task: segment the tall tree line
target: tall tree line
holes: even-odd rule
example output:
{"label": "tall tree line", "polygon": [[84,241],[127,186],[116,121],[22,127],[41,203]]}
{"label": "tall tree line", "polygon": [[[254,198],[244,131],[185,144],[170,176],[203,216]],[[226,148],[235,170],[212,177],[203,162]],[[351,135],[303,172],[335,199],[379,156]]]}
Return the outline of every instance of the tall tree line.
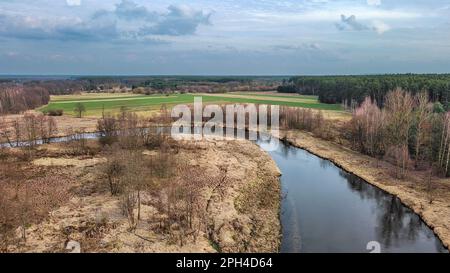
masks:
{"label": "tall tree line", "polygon": [[317,95],[322,103],[344,103],[349,106],[355,103],[360,104],[368,97],[377,102],[380,107],[384,104],[385,97],[388,92],[397,88],[410,91],[413,95],[427,89],[429,99],[434,102],[438,101],[442,103],[446,109],[450,109],[450,74],[393,74],[391,75],[366,75],[344,76],[303,76],[293,77],[283,83],[278,89],[279,92],[294,93],[298,93],[308,95]]}
{"label": "tall tree line", "polygon": [[50,101],[50,96],[48,90],[40,86],[33,85],[9,84],[0,84],[0,114],[18,113],[41,106],[46,104]]}

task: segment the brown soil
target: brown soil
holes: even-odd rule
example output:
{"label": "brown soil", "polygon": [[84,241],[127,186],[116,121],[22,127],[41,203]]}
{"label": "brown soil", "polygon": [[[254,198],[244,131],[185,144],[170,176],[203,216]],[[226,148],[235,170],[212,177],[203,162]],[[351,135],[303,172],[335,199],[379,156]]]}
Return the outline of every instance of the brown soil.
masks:
{"label": "brown soil", "polygon": [[[126,217],[122,214],[120,206],[120,197],[111,196],[106,186],[100,177],[100,166],[105,159],[100,155],[88,158],[63,156],[56,152],[62,144],[42,145],[38,153],[46,155],[33,160],[29,168],[34,170],[41,169],[60,179],[70,175],[70,180],[64,179],[65,189],[69,188],[68,193],[55,209],[49,211],[42,221],[34,223],[26,229],[27,240],[8,249],[15,252],[69,252],[65,248],[67,242],[72,240],[80,243],[82,252],[270,252],[277,252],[280,244],[281,230],[279,219],[280,197],[279,170],[270,157],[256,145],[247,141],[202,141],[182,144],[177,159],[206,170],[212,174],[217,173],[220,167],[226,166],[228,170],[227,177],[227,186],[223,195],[219,196],[211,192],[204,192],[205,196],[211,197],[211,204],[208,214],[214,221],[214,233],[209,236],[202,230],[196,240],[190,239],[181,246],[166,235],[156,232],[153,227],[157,222],[158,213],[156,208],[151,205],[151,195],[144,195],[142,205],[142,218],[135,231],[131,232]],[[154,151],[147,151],[143,154],[152,155]]]}
{"label": "brown soil", "polygon": [[332,142],[319,139],[308,133],[297,131],[284,131],[279,134],[281,138],[286,137],[287,141],[295,146],[306,150],[318,156],[331,161],[348,172],[352,173],[381,189],[398,197],[407,206],[414,210],[430,227],[442,241],[447,248],[450,246],[450,179],[433,178],[432,183],[432,194],[429,193],[427,183],[429,177],[428,173],[410,170],[405,179],[399,179],[395,178],[396,167],[388,162],[378,160],[374,158],[364,155]]}

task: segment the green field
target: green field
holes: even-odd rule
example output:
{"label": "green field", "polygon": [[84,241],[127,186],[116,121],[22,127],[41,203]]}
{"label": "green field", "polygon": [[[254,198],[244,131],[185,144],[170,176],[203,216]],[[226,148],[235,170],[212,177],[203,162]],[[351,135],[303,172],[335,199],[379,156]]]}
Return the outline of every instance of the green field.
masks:
{"label": "green field", "polygon": [[337,111],[341,110],[341,105],[319,103],[316,96],[288,96],[251,93],[227,93],[225,94],[174,94],[169,96],[161,95],[151,95],[113,94],[88,94],[61,96],[53,96],[49,104],[39,109],[41,111],[60,109],[64,110],[64,114],[69,115],[74,115],[73,110],[77,103],[82,103],[86,109],[85,116],[97,116],[101,115],[102,111],[109,112],[117,112],[122,106],[133,111],[152,111],[159,110],[164,103],[169,108],[178,104],[192,104],[195,97],[202,97],[203,103],[207,104],[242,103],[247,103],[279,105]]}
{"label": "green field", "polygon": [[229,94],[234,94],[246,96],[253,96],[271,98],[276,98],[295,99],[300,99],[307,100],[318,101],[318,96],[304,95],[291,94],[293,95],[285,94],[287,95],[280,94],[280,95],[272,93],[262,92],[234,92]]}

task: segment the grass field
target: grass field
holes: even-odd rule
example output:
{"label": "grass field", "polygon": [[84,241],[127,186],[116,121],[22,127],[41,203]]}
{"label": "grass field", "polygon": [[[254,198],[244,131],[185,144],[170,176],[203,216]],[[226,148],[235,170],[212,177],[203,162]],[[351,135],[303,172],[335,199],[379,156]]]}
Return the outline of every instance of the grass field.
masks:
{"label": "grass field", "polygon": [[60,109],[64,110],[64,115],[74,115],[73,110],[77,103],[82,103],[86,109],[85,116],[100,116],[104,109],[105,112],[117,112],[121,107],[125,107],[129,110],[143,112],[149,112],[159,110],[164,103],[169,108],[178,104],[192,104],[195,97],[202,97],[203,103],[208,104],[241,103],[248,103],[290,106],[335,111],[340,111],[342,106],[334,104],[325,104],[318,102],[317,97],[313,96],[289,95],[282,95],[259,93],[242,93],[208,94],[174,94],[169,96],[161,95],[154,95],[112,94],[105,93],[99,94],[87,94],[56,96],[52,96],[51,101],[48,105],[38,109],[42,111]]}

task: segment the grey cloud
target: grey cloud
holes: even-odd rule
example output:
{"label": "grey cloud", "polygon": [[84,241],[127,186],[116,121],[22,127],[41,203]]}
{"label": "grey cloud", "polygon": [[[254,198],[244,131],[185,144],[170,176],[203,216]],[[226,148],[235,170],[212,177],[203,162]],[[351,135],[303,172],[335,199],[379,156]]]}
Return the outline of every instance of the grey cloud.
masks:
{"label": "grey cloud", "polygon": [[0,36],[11,38],[15,38],[39,40],[74,40],[85,41],[105,39],[113,39],[119,36],[115,22],[106,21],[69,22],[68,21],[52,22],[36,18],[31,18],[17,15],[15,16],[0,14]]}
{"label": "grey cloud", "polygon": [[[66,41],[70,40],[83,41],[95,41],[99,40],[110,41],[126,41],[159,42],[152,36],[157,35],[177,36],[194,34],[200,25],[209,25],[211,13],[207,13],[202,10],[195,10],[188,7],[171,5],[167,8],[167,12],[163,13],[159,13],[149,10],[145,7],[141,6],[130,0],[123,0],[116,5],[114,11],[98,10],[88,19],[60,18],[44,19],[29,15],[12,15],[5,13],[0,15],[0,37],[9,38],[41,40],[55,40]],[[127,26],[127,21],[137,21],[132,24]]]}
{"label": "grey cloud", "polygon": [[194,10],[185,7],[175,6],[173,5],[168,7],[168,13],[160,16],[159,20],[154,25],[142,27],[139,34],[146,35],[150,34],[157,35],[169,35],[173,36],[190,35],[195,34],[197,28],[201,25],[209,25],[210,21],[211,13],[206,13],[202,11]]}
{"label": "grey cloud", "polygon": [[212,13],[205,12],[202,10],[195,10],[185,6],[170,5],[165,13],[159,13],[148,10],[145,6],[141,6],[131,0],[123,0],[115,6],[115,10],[111,11],[100,10],[95,13],[93,18],[99,18],[106,17],[115,18],[119,20],[134,21],[142,21],[145,25],[139,28],[139,30],[135,32],[135,36],[160,35],[176,36],[187,35],[191,35],[195,33],[200,25],[207,25],[211,24],[210,19]]}
{"label": "grey cloud", "polygon": [[277,45],[272,47],[273,49],[278,50],[294,51],[301,50],[320,50],[320,46],[316,43],[304,43],[300,45]]}
{"label": "grey cloud", "polygon": [[350,29],[351,30],[360,31],[367,30],[377,32],[378,34],[382,34],[391,29],[391,27],[385,23],[381,21],[377,20],[373,21],[370,25],[366,25],[358,22],[355,15],[352,15],[348,17],[344,16],[346,15],[341,15],[341,22],[335,24],[337,28],[338,29],[342,31]]}
{"label": "grey cloud", "polygon": [[136,3],[132,1],[128,0],[121,0],[123,1],[116,5],[115,14],[120,18],[122,18],[128,20],[136,20],[140,19],[149,20],[153,20],[157,19],[158,15],[156,12],[150,11],[145,7],[144,6],[140,6]]}
{"label": "grey cloud", "polygon": [[346,30],[348,29],[360,31],[370,29],[365,25],[360,23],[356,20],[356,16],[355,15],[351,15],[347,17],[345,15],[341,15],[341,21],[340,23],[336,23],[336,27],[340,30]]}

